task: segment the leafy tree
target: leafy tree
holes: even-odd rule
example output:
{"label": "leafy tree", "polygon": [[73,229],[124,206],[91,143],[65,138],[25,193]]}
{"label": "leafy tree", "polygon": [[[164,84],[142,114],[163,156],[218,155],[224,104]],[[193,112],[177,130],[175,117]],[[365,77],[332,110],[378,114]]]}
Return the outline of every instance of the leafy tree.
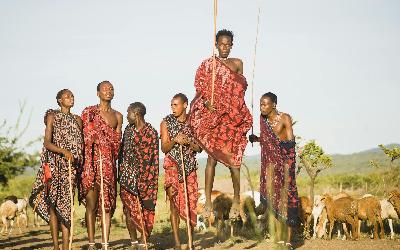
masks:
{"label": "leafy tree", "polygon": [[390,158],[392,164],[396,159],[399,159],[400,157],[400,147],[395,147],[391,148],[391,149],[384,146],[385,145],[379,144],[381,145],[378,145],[385,154],[386,155]]}
{"label": "leafy tree", "polygon": [[20,142],[24,134],[28,130],[30,119],[30,115],[24,127],[20,129],[21,120],[22,120],[25,108],[25,102],[20,105],[20,110],[18,118],[16,124],[13,126],[7,127],[7,123],[5,119],[0,127],[0,185],[7,185],[9,180],[22,173],[23,173],[26,167],[30,166],[32,167],[38,164],[38,153],[30,154],[24,151],[39,139],[38,139],[27,142],[26,144],[21,146]]}
{"label": "leafy tree", "polygon": [[332,167],[332,160],[331,156],[325,154],[325,153],[321,147],[317,145],[315,141],[311,140],[305,145],[299,149],[299,157],[300,159],[299,170],[304,167],[306,171],[310,178],[310,196],[312,203],[314,200],[314,190],[315,180],[319,173],[323,170]]}
{"label": "leafy tree", "polygon": [[[381,176],[382,185],[383,191],[386,195],[388,187],[391,184],[386,182],[391,179],[394,185],[398,184],[398,183],[400,179],[397,175],[397,171],[393,172],[394,162],[396,160],[400,158],[400,147],[396,147],[390,148],[387,147],[380,143],[379,147],[390,160],[389,166],[391,167],[391,170],[385,170]],[[371,166],[378,169],[382,169],[382,165],[375,160],[370,160],[370,166]]]}

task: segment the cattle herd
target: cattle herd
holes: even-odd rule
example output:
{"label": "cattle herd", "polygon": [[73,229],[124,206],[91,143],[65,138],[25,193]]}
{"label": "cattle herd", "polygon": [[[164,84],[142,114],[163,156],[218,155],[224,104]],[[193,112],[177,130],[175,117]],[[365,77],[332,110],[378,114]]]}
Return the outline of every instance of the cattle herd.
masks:
{"label": "cattle herd", "polygon": [[[383,224],[387,221],[390,231],[390,238],[394,239],[395,234],[393,226],[393,220],[398,220],[400,213],[400,191],[394,190],[385,199],[380,199],[370,194],[366,194],[360,198],[352,197],[344,192],[339,193],[335,195],[328,194],[322,195],[315,195],[313,203],[309,197],[303,196],[300,197],[299,211],[299,219],[301,223],[301,230],[306,238],[319,238],[332,239],[332,232],[337,232],[337,237],[343,239],[358,239],[362,230],[366,233],[371,233],[371,238],[377,239],[386,237]],[[219,234],[224,233],[233,234],[235,228],[239,228],[258,227],[266,232],[268,226],[266,214],[257,214],[257,207],[259,206],[260,194],[256,191],[249,191],[241,194],[240,219],[233,224],[229,219],[229,212],[232,205],[232,201],[233,195],[215,190],[212,191],[213,212],[210,218],[206,222],[201,216],[205,203],[205,197],[204,190],[200,190],[197,211],[199,215],[196,229],[199,231],[209,227],[216,227]],[[18,198],[14,196],[8,196],[0,206],[0,213],[2,225],[1,234],[6,235],[11,234],[15,223],[21,233],[21,226],[28,227],[28,221],[27,210],[28,202],[27,198]],[[34,217],[34,226],[40,225],[36,214]]]}
{"label": "cattle herd", "polygon": [[[390,238],[394,240],[394,235],[393,220],[398,220],[400,213],[400,192],[396,190],[390,192],[387,198],[380,199],[370,194],[366,194],[360,198],[352,197],[344,192],[336,194],[315,195],[313,203],[309,197],[303,196],[300,197],[299,211],[300,228],[306,238],[319,238],[332,239],[332,232],[337,232],[337,237],[343,239],[359,239],[362,230],[366,233],[371,233],[371,238],[377,239],[386,237],[383,224],[387,221],[390,231]],[[218,233],[222,232],[226,225],[232,226],[229,221],[229,211],[232,204],[232,195],[215,190],[212,192],[213,214],[206,223],[201,216],[198,215],[197,230],[201,230],[205,228],[213,226],[217,228]],[[260,194],[256,191],[243,193],[241,197],[240,216],[241,220],[239,224],[243,228],[247,224],[251,224],[265,230],[268,228],[267,215],[257,213],[257,207],[259,203]],[[204,192],[200,190],[197,210],[198,214],[202,213],[205,203],[205,197]]]}

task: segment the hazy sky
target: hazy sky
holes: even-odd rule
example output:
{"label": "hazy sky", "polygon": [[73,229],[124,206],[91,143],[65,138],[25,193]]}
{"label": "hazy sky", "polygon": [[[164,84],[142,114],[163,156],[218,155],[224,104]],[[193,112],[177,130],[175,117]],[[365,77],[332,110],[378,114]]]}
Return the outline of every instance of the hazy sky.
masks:
{"label": "hazy sky", "polygon": [[[0,36],[1,108],[0,119],[6,119],[11,125],[15,122],[18,112],[18,103],[26,99],[28,110],[33,109],[31,125],[26,137],[31,139],[44,133],[43,116],[46,109],[57,107],[55,96],[58,90],[69,87],[75,95],[75,106],[72,112],[80,114],[84,107],[97,103],[96,84],[106,79],[113,83],[116,91],[113,107],[126,115],[127,106],[134,101],[142,101],[148,108],[146,119],[158,129],[161,119],[170,112],[170,99],[177,92],[186,93],[190,99],[194,96],[194,73],[201,61],[211,55],[213,36],[213,1],[172,1],[40,1],[27,1],[3,0],[0,4]],[[254,93],[255,105],[255,131],[259,132],[259,97],[264,93],[270,91],[277,93],[279,110],[290,113],[297,122],[294,132],[307,140],[314,139],[329,153],[350,153],[370,148],[382,143],[400,142],[399,94],[400,90],[400,1],[366,0],[261,1],[249,0],[220,0],[217,27],[231,29],[235,33],[233,50],[231,56],[242,58],[245,66],[244,73],[250,84],[256,29],[257,9],[260,2],[262,7]],[[248,147],[247,155],[258,154],[259,147]],[[251,92],[249,87],[246,97],[248,107],[251,102]]]}

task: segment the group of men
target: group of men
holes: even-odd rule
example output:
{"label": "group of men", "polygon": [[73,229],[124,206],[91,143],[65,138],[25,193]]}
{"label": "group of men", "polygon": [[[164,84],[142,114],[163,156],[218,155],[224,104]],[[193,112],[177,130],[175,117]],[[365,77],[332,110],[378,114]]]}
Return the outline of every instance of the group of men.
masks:
{"label": "group of men", "polygon": [[[228,57],[233,44],[233,32],[221,29],[216,36],[216,46],[219,54],[203,61],[196,73],[195,80],[196,95],[190,104],[190,110],[188,114],[189,102],[186,96],[180,92],[173,96],[171,102],[172,113],[163,119],[160,126],[161,150],[165,155],[164,159],[165,179],[164,188],[170,201],[171,221],[175,243],[175,249],[182,249],[179,237],[179,218],[188,220],[189,231],[193,230],[197,219],[196,209],[198,197],[197,164],[196,154],[204,150],[208,155],[205,173],[205,189],[206,201],[203,217],[208,218],[212,211],[211,195],[217,161],[228,167],[231,173],[234,193],[233,203],[229,215],[231,219],[239,218],[240,202],[240,169],[244,151],[248,141],[246,135],[252,126],[253,120],[244,100],[247,83],[243,75],[243,65],[242,60]],[[113,85],[106,80],[97,85],[97,94],[101,103],[85,108],[80,118],[75,116],[83,131],[78,140],[80,153],[72,154],[61,146],[53,147],[48,145],[55,143],[51,137],[54,129],[48,132],[45,142],[46,155],[50,151],[73,162],[75,167],[74,179],[79,191],[79,199],[86,207],[86,222],[90,249],[95,249],[94,238],[96,216],[103,219],[103,246],[107,248],[111,219],[116,208],[117,188],[117,181],[120,185],[120,193],[127,226],[131,239],[131,249],[137,249],[146,242],[153,228],[158,188],[159,162],[159,136],[156,129],[145,120],[146,106],[139,102],[131,103],[127,110],[128,124],[122,134],[123,115],[111,107],[114,91]],[[269,92],[260,98],[260,136],[250,135],[249,140],[253,142],[260,142],[262,160],[260,185],[261,201],[263,205],[258,210],[273,212],[278,223],[286,223],[289,227],[287,240],[290,244],[290,228],[296,224],[298,201],[294,170],[295,155],[291,116],[276,110],[277,96]],[[53,182],[47,186],[42,184],[46,170],[40,170],[31,199],[31,203],[47,221],[46,209],[50,209],[50,217],[65,218],[69,212],[61,213],[55,201],[45,203],[46,199],[40,199],[41,189],[46,189],[46,194],[51,193]],[[63,111],[67,113],[64,98],[68,98],[64,92],[57,95],[57,101]],[[42,162],[57,165],[56,161],[50,161],[42,156]],[[57,176],[55,167],[50,166],[52,176]],[[62,219],[68,229],[71,223],[68,219]],[[138,230],[141,235],[140,243],[137,234]],[[52,120],[45,120],[46,125],[50,124]]]}

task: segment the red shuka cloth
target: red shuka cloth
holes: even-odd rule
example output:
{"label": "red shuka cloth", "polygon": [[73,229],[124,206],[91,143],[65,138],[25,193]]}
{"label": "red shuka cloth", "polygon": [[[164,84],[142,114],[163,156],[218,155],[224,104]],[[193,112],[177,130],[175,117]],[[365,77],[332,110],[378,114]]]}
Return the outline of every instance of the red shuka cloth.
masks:
{"label": "red shuka cloth", "polygon": [[[96,184],[100,189],[100,151],[102,158],[102,165],[104,192],[104,203],[105,211],[110,213],[112,217],[116,207],[116,160],[118,159],[118,155],[121,142],[121,133],[119,133],[109,126],[101,116],[98,105],[86,107],[82,113],[83,128],[85,147],[85,160],[83,169],[81,185],[80,201],[84,203],[88,192]],[[97,216],[101,216],[101,192],[99,190]],[[93,143],[96,139],[98,144]]]}
{"label": "red shuka cloth", "polygon": [[[41,156],[41,166],[39,170],[34,184],[29,202],[32,207],[46,222],[50,222],[50,217],[49,210],[50,206],[54,209],[60,223],[64,224],[66,227],[70,227],[71,223],[70,219],[71,209],[71,203],[69,179],[69,170],[68,161],[62,155],[43,148]],[[52,143],[61,148],[68,149],[73,155],[74,159],[71,164],[71,178],[73,193],[83,161],[83,134],[74,114],[65,114],[58,110],[50,110],[46,112],[44,120],[47,127],[47,117],[50,113],[54,115],[52,138]],[[51,171],[51,177],[46,183],[44,176],[45,176],[44,167],[47,163]]]}
{"label": "red shuka cloth", "polygon": [[196,95],[191,104],[189,122],[192,128],[194,135],[197,140],[199,145],[213,158],[229,167],[240,167],[244,151],[247,144],[246,134],[252,126],[252,117],[245,103],[244,97],[247,87],[247,83],[244,76],[233,71],[216,58],[216,64],[214,88],[214,100],[213,104],[216,109],[216,112],[210,112],[204,105],[205,100],[211,101],[212,89],[212,80],[213,58],[209,58],[202,62],[196,72],[195,81]]}
{"label": "red shuka cloth", "polygon": [[[167,155],[164,160],[165,178],[164,188],[166,189],[172,187],[174,205],[178,212],[181,218],[186,221],[186,206],[184,186],[184,182],[179,182],[178,173],[178,167],[181,167],[172,159]],[[191,226],[196,226],[197,220],[197,214],[196,212],[198,196],[198,189],[197,174],[195,170],[187,174],[186,181],[187,186],[190,220]]]}
{"label": "red shuka cloth", "polygon": [[277,218],[284,221],[290,226],[296,226],[298,223],[298,209],[299,201],[295,176],[296,161],[295,142],[294,140],[282,141],[276,136],[272,128],[268,122],[267,118],[260,116],[260,129],[261,131],[259,140],[261,147],[261,161],[260,188],[261,202],[269,207]]}
{"label": "red shuka cloth", "polygon": [[140,232],[143,233],[142,224],[145,229],[145,233],[148,237],[152,230],[154,224],[155,208],[157,199],[159,170],[159,140],[157,132],[148,122],[140,131],[136,131],[133,125],[129,125],[125,128],[123,140],[122,152],[119,164],[119,170],[120,194],[123,205],[124,213],[130,215],[126,219],[131,221]]}
{"label": "red shuka cloth", "polygon": [[[145,229],[145,234],[147,238],[150,234],[154,225],[155,211],[147,209],[139,203],[138,196],[134,195],[122,187],[120,191],[120,195],[123,205],[124,213],[128,212],[130,218],[127,217],[126,220],[131,220],[139,232],[143,233],[142,226],[142,222]],[[141,214],[139,209],[140,208],[143,216],[141,219]],[[139,208],[139,205],[142,207]]]}

